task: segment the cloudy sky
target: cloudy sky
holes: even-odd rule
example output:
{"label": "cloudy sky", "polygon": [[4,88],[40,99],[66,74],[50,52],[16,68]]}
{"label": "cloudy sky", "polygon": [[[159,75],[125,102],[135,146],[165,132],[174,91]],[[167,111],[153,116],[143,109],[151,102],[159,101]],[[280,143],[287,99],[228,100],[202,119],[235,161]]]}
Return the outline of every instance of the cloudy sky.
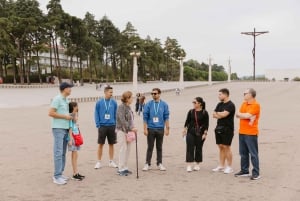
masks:
{"label": "cloudy sky", "polygon": [[[72,15],[84,18],[85,13],[89,12],[93,14],[97,20],[101,19],[105,14],[122,32],[127,22],[131,22],[138,31],[138,32],[143,39],[148,35],[152,38],[159,38],[163,44],[167,36],[177,39],[182,48],[186,51],[187,55],[185,60],[192,59],[207,63],[210,55],[211,55],[213,63],[227,67],[229,58],[231,59],[232,72],[238,73],[238,76],[253,75],[253,60],[252,56],[253,40],[253,36],[242,35],[241,32],[253,32],[254,28],[258,31],[268,31],[270,32],[256,37],[256,75],[264,74],[266,69],[275,68],[300,68],[300,0],[254,0],[250,1],[236,0],[119,0],[61,0],[64,11]],[[46,11],[46,6],[49,0],[38,0],[42,10]]]}

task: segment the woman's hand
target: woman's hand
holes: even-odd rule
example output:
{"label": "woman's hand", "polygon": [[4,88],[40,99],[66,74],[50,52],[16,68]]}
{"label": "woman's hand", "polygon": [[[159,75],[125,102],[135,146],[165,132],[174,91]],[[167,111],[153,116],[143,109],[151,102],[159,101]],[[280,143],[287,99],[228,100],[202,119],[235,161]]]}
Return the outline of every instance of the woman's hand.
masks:
{"label": "woman's hand", "polygon": [[182,135],[183,137],[187,135],[187,129],[185,127],[183,131],[182,130]]}
{"label": "woman's hand", "polygon": [[135,127],[130,130],[136,133],[137,133],[137,127],[136,129]]}

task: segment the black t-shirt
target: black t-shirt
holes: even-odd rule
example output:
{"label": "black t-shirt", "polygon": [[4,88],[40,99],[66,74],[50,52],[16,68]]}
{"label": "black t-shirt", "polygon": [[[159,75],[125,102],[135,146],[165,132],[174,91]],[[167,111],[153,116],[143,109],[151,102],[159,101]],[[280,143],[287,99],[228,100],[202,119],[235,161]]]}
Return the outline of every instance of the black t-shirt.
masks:
{"label": "black t-shirt", "polygon": [[231,101],[229,101],[225,103],[223,102],[218,103],[215,109],[215,112],[221,112],[225,111],[229,112],[229,115],[227,117],[223,118],[217,120],[217,125],[224,126],[231,129],[233,132],[234,128],[234,123],[235,107],[234,103]]}

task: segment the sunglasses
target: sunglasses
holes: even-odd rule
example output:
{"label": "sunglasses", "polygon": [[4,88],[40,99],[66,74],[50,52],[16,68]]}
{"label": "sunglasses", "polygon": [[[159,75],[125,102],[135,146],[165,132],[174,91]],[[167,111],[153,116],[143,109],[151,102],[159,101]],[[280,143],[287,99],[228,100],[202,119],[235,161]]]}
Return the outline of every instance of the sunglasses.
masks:
{"label": "sunglasses", "polygon": [[248,92],[249,93],[244,93],[244,96],[250,93]]}
{"label": "sunglasses", "polygon": [[151,93],[151,95],[157,95],[159,93]]}

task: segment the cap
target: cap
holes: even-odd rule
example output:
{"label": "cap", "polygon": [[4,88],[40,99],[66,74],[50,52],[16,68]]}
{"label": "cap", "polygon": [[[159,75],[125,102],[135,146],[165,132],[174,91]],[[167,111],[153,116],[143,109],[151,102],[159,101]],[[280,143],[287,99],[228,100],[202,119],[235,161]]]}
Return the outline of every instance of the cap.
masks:
{"label": "cap", "polygon": [[62,92],[64,89],[73,87],[73,84],[68,83],[66,82],[62,82],[59,87]]}

